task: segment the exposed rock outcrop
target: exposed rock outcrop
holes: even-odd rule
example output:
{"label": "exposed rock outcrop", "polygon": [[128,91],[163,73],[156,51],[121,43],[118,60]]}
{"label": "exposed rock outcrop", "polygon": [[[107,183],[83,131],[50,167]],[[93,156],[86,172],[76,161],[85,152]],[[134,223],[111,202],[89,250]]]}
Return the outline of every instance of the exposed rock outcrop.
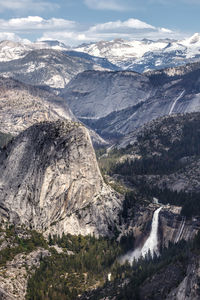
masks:
{"label": "exposed rock outcrop", "polygon": [[[181,216],[181,207],[170,205],[162,205],[161,204],[162,208],[159,214],[158,239],[159,243],[159,247],[168,247],[169,243],[176,243],[183,239],[186,241],[192,240],[200,229],[200,218],[196,217],[188,220],[183,216]],[[160,205],[155,204],[151,204],[147,206],[142,206],[136,209],[135,210],[135,216],[131,219],[127,218],[126,223],[122,228],[122,234],[127,235],[133,234],[135,240],[134,243],[134,248],[140,248],[145,242],[150,234],[153,215],[156,209],[160,207]]]}
{"label": "exposed rock outcrop", "polygon": [[199,256],[195,256],[190,259],[187,270],[186,275],[183,280],[178,286],[178,287],[172,290],[166,299],[169,300],[196,300],[200,299],[200,258]]}
{"label": "exposed rock outcrop", "polygon": [[181,73],[178,68],[173,71],[173,76],[169,76],[169,70],[147,74],[138,74],[134,72],[102,72],[88,71],[77,75],[66,87],[61,93],[65,97],[67,102],[75,115],[85,124],[92,128],[103,137],[117,137],[124,136],[154,119],[164,116],[180,113],[187,113],[200,111],[200,91],[199,86],[200,70],[199,63],[181,68]]}
{"label": "exposed rock outcrop", "polygon": [[0,284],[1,282],[0,291],[0,299],[5,300],[25,300],[27,288],[28,277],[34,270],[40,266],[40,262],[41,258],[50,255],[49,251],[42,248],[39,248],[26,255],[23,253],[16,255],[12,261],[7,262],[6,266],[0,268]]}
{"label": "exposed rock outcrop", "polygon": [[109,70],[113,65],[108,63],[107,69],[103,67],[101,62],[95,62],[95,59],[92,60],[92,57],[88,56],[88,59],[83,57],[73,56],[69,55],[65,51],[61,51],[53,49],[31,49],[27,49],[19,56],[12,60],[2,62],[1,59],[2,54],[1,43],[0,45],[0,70],[1,76],[11,77],[21,81],[25,83],[40,86],[47,86],[53,89],[59,89],[64,88],[71,79],[77,74],[86,70]]}
{"label": "exposed rock outcrop", "polygon": [[114,228],[118,220],[118,215],[121,205],[121,197],[104,183],[98,167],[96,159],[88,132],[81,124],[67,121],[58,121],[54,123],[47,122],[36,124],[23,132],[9,144],[7,148],[1,153],[0,160],[0,212],[1,220],[4,219],[16,224],[24,224],[40,231],[60,234],[64,233],[79,234],[111,235]]}
{"label": "exposed rock outcrop", "polygon": [[193,218],[190,220],[188,220],[184,217],[180,215],[181,209],[181,207],[171,206],[165,206],[160,213],[160,243],[163,247],[167,247],[169,244],[169,242],[176,243],[183,239],[187,241],[193,239],[200,229],[200,219],[199,217]]}
{"label": "exposed rock outcrop", "polygon": [[73,112],[78,118],[89,119],[96,119],[104,117],[114,111],[119,111],[128,107],[130,107],[144,101],[155,93],[154,88],[147,76],[133,72],[110,72],[106,71],[102,72],[98,71],[86,71],[79,74],[73,79],[70,82],[62,92],[61,90],[61,95],[65,98],[69,106]]}
{"label": "exposed rock outcrop", "polygon": [[1,77],[0,80],[0,131],[4,133],[8,133],[14,135],[25,129],[38,122],[45,121],[55,121],[59,119],[69,119],[76,120],[76,119],[63,99],[49,92],[39,88],[29,85],[27,85],[15,80]]}

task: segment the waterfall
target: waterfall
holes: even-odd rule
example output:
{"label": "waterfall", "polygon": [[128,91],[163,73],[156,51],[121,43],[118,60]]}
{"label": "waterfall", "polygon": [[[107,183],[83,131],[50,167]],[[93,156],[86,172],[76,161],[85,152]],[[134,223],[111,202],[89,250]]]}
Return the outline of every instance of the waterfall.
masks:
{"label": "waterfall", "polygon": [[183,95],[185,91],[186,90],[182,91],[180,95],[175,99],[170,109],[169,114],[170,116],[173,112],[173,110],[177,102]]}
{"label": "waterfall", "polygon": [[151,225],[151,231],[149,236],[142,247],[138,248],[137,248],[133,251],[130,252],[130,251],[121,258],[120,260],[123,264],[127,259],[129,262],[130,263],[132,263],[134,259],[136,260],[140,258],[141,256],[144,257],[150,252],[152,256],[155,252],[158,256],[159,255],[158,244],[158,233],[159,217],[159,213],[162,208],[163,207],[158,207],[160,208],[156,209],[153,215],[153,217]]}
{"label": "waterfall", "polygon": [[159,213],[162,208],[163,207],[159,207],[154,213],[152,222],[151,227],[151,231],[149,236],[142,248],[141,251],[141,256],[145,257],[145,256],[150,250],[151,255],[155,254],[154,253],[154,251],[157,255],[159,254],[158,247],[158,231],[159,217]]}
{"label": "waterfall", "polygon": [[175,242],[175,243],[179,242],[180,239],[183,232],[184,226],[185,226],[185,222],[186,218],[184,217],[183,217],[180,227],[180,229],[177,234],[177,236]]}

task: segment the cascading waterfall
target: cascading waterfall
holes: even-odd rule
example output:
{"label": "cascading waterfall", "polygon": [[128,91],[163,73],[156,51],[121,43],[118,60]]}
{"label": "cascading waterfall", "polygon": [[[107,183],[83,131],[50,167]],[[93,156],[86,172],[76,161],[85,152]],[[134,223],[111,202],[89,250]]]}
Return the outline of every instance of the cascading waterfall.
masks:
{"label": "cascading waterfall", "polygon": [[131,252],[129,252],[120,259],[120,260],[122,263],[128,260],[130,264],[131,263],[132,263],[134,259],[136,260],[140,258],[141,256],[144,257],[150,252],[152,256],[155,252],[157,256],[158,254],[159,256],[158,243],[158,233],[159,217],[160,209],[161,211],[162,207],[160,207],[154,212],[151,227],[151,231],[149,236],[142,247],[138,248]]}
{"label": "cascading waterfall", "polygon": [[180,230],[179,230],[176,238],[175,243],[179,242],[180,239],[183,232],[183,230],[185,226],[185,222],[186,218],[184,217],[183,216],[182,221],[180,226]]}
{"label": "cascading waterfall", "polygon": [[154,213],[151,227],[151,231],[149,236],[142,248],[141,251],[141,256],[145,257],[145,256],[150,250],[150,252],[152,256],[155,252],[158,256],[159,253],[158,248],[158,231],[159,217],[159,213],[162,208],[163,207],[159,207]]}

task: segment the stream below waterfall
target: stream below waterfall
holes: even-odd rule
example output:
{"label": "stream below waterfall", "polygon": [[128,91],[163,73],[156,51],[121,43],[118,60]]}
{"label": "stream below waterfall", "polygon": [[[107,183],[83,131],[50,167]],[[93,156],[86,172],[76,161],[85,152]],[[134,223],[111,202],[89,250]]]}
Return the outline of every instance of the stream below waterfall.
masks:
{"label": "stream below waterfall", "polygon": [[149,237],[147,239],[143,245],[144,246],[139,247],[132,251],[130,251],[122,257],[120,258],[120,262],[123,263],[127,260],[130,264],[131,263],[135,260],[137,260],[141,257],[144,257],[150,252],[152,256],[155,252],[156,255],[159,255],[158,244],[158,233],[159,217],[160,209],[161,211],[162,207],[159,207],[159,208],[155,210],[153,216],[151,225],[151,229]]}

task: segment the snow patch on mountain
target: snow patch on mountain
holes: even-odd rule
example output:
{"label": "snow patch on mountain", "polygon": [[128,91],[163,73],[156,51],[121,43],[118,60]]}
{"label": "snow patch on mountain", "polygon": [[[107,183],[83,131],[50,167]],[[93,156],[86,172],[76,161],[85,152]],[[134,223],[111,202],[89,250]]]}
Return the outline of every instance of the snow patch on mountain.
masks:
{"label": "snow patch on mountain", "polygon": [[183,64],[189,62],[190,59],[194,60],[200,58],[200,34],[196,33],[192,37],[181,40],[174,40],[166,39],[154,41],[145,39],[141,40],[135,40],[129,41],[121,39],[117,39],[110,41],[102,41],[95,43],[81,45],[74,49],[76,51],[83,52],[88,54],[106,58],[111,62],[119,67],[123,69],[129,69],[141,72],[154,69],[158,69],[171,66],[175,66]]}

